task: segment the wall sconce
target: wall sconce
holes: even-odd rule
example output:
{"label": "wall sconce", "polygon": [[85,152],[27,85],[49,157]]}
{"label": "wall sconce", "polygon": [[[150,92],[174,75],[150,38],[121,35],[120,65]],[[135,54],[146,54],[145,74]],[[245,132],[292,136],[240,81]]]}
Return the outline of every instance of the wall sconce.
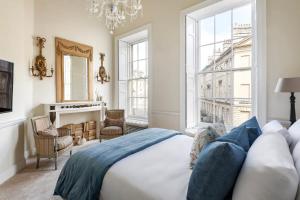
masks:
{"label": "wall sconce", "polygon": [[100,84],[104,84],[104,82],[110,82],[110,77],[108,73],[107,74],[103,64],[104,63],[104,59],[105,55],[106,54],[100,53],[101,66],[99,68],[99,73],[98,71],[96,78],[97,76],[97,81],[100,82],[102,83]]}
{"label": "wall sconce", "polygon": [[42,54],[42,49],[46,47],[44,45],[46,41],[46,39],[44,38],[38,37],[36,38],[37,42],[37,45],[39,49],[39,54],[35,59],[34,66],[30,67],[31,75],[35,77],[39,77],[41,81],[42,79],[43,81],[43,77],[53,77],[53,76],[54,71],[53,66],[50,71],[51,73],[49,76],[47,72],[48,71],[47,66],[46,59]]}

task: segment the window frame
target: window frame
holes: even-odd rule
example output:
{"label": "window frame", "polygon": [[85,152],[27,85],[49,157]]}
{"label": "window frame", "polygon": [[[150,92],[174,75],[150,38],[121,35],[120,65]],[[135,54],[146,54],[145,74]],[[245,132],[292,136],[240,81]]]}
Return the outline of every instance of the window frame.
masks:
{"label": "window frame", "polygon": [[[266,38],[266,0],[248,0],[248,2],[251,2],[252,8],[252,32],[253,38],[252,67],[252,98],[253,114],[251,115],[256,115],[260,124],[266,123],[267,119],[267,100],[266,67],[266,59],[267,51],[266,47],[267,43]],[[180,104],[180,129],[185,132],[187,125],[187,121],[186,123],[187,115],[186,104],[187,100],[186,93],[187,92],[186,81],[186,17],[191,13],[198,10],[206,8],[217,3],[228,2],[227,0],[222,1],[218,0],[208,0],[189,8],[182,11],[180,17],[180,73],[180,97],[181,95]]]}
{"label": "window frame", "polygon": [[[128,63],[129,69],[127,73],[127,81],[126,79],[127,85],[127,106],[126,110],[128,111],[127,116],[128,118],[132,119],[136,119],[147,120],[148,117],[141,116],[137,115],[129,115],[130,105],[130,101],[133,99],[142,99],[146,100],[144,109],[146,113],[147,116],[149,111],[147,104],[148,104],[148,96],[149,94],[145,94],[147,95],[143,97],[135,96],[134,97],[130,95],[131,92],[129,91],[130,83],[130,82],[142,80],[147,80],[147,85],[149,88],[148,83],[149,79],[148,74],[148,68],[149,58],[148,60],[149,55],[142,59],[139,59],[139,49],[137,52],[137,60],[134,60],[133,57],[133,47],[134,45],[138,45],[145,42],[147,43],[147,45],[146,49],[148,48],[148,44],[149,42],[147,38],[143,38],[143,39],[135,41],[131,43],[128,43],[129,53]],[[134,78],[132,74],[130,77],[130,71],[133,71],[133,66],[134,62],[139,62],[141,61],[146,61],[146,67],[147,75],[143,77]],[[146,93],[147,93],[148,89],[145,88]],[[138,70],[139,68],[139,63],[138,64]],[[148,51],[147,49],[147,53],[148,55]]]}
{"label": "window frame", "polygon": [[[152,71],[152,26],[151,24],[147,24],[145,25],[140,27],[129,32],[116,36],[114,40],[115,42],[115,72],[114,72],[116,79],[115,77],[114,98],[115,96],[113,103],[115,108],[119,108],[120,110],[119,103],[119,51],[119,41],[126,41],[128,37],[130,37],[134,35],[139,34],[142,32],[146,32],[146,37],[148,41],[148,93],[147,91],[148,95],[147,108],[148,106],[147,114],[148,114],[146,118],[127,118],[127,116],[125,117],[129,120],[139,121],[145,123],[147,123],[150,127],[152,122],[151,115],[152,117],[151,109],[152,95],[151,97],[152,91],[152,75],[151,77]],[[138,41],[140,40],[135,40]]]}

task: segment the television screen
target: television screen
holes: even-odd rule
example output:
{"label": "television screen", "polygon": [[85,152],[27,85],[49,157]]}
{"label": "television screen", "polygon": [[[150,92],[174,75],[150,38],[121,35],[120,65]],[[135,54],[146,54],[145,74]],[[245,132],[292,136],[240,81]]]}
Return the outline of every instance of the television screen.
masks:
{"label": "television screen", "polygon": [[10,62],[2,60],[0,60],[0,113],[10,112],[12,111],[13,103],[13,72],[14,64]]}

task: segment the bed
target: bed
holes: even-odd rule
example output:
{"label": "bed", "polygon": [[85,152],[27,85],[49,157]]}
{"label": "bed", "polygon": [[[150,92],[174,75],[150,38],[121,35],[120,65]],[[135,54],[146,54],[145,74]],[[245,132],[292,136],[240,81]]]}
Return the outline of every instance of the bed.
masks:
{"label": "bed", "polygon": [[[164,133],[168,134],[168,136],[139,150],[136,152],[126,155],[108,167],[100,184],[94,179],[101,175],[91,175],[96,172],[91,173],[89,178],[86,178],[88,182],[82,183],[81,186],[77,184],[84,174],[78,175],[81,171],[86,170],[87,166],[81,169],[74,169],[78,166],[84,166],[86,162],[79,162],[90,157],[91,153],[78,155],[76,160],[76,154],[68,161],[62,171],[55,190],[55,195],[59,195],[66,199],[73,199],[76,195],[76,199],[97,199],[90,195],[90,190],[99,190],[97,198],[101,200],[139,200],[137,199],[150,200],[158,199],[165,200],[181,200],[186,199],[189,181],[192,171],[190,168],[190,158],[189,154],[193,142],[193,138],[174,131],[163,129],[147,129],[142,131],[109,141],[92,148],[96,149],[103,148],[113,143],[119,143],[126,140],[133,141],[138,135],[152,135]],[[96,169],[101,167],[100,161],[98,163]],[[78,197],[82,193],[87,195]],[[104,157],[101,162],[106,162]],[[86,184],[91,184],[84,188]],[[96,189],[92,187],[98,185]]]}
{"label": "bed", "polygon": [[[300,186],[299,182],[300,168],[300,141],[300,120],[287,130],[278,122],[270,122],[260,129],[257,121],[254,117],[207,145],[200,153],[192,172],[190,168],[190,151],[194,141],[192,137],[183,135],[176,131],[164,129],[147,129],[98,144],[74,154],[68,161],[61,172],[54,193],[67,200],[93,200],[97,199],[104,200],[152,200],[217,199],[250,200],[254,199],[259,200],[271,199],[276,200],[300,200]],[[224,141],[227,137],[228,142]]]}

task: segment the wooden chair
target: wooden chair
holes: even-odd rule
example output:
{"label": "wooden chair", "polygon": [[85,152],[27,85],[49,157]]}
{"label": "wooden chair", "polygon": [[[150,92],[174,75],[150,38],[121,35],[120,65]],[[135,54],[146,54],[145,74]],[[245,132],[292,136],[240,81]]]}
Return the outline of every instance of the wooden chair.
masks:
{"label": "wooden chair", "polygon": [[106,110],[105,117],[106,115],[106,118],[104,122],[100,128],[100,143],[102,139],[110,139],[121,136],[125,134],[126,134],[125,112],[124,110],[123,110]]}
{"label": "wooden chair", "polygon": [[73,138],[72,138],[70,130],[65,128],[51,128],[51,124],[50,120],[48,116],[38,116],[40,117],[35,117],[31,119],[36,147],[37,157],[37,161],[36,168],[39,168],[39,164],[40,158],[54,158],[55,164],[55,170],[57,170],[57,157],[65,152],[69,150],[70,152],[70,157],[72,154]]}

